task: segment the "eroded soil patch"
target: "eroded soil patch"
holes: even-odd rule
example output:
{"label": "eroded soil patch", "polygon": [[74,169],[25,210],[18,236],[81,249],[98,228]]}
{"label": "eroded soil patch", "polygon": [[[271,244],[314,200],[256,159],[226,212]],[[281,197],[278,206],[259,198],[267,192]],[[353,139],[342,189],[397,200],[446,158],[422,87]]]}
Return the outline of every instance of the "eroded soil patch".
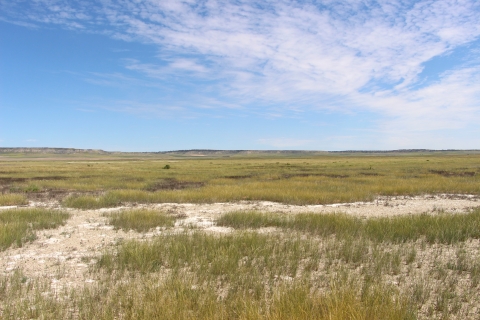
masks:
{"label": "eroded soil patch", "polygon": [[166,178],[153,183],[147,185],[144,189],[145,190],[154,192],[160,190],[181,190],[189,188],[198,188],[204,186],[205,184],[204,182],[188,181],[179,181],[173,178]]}
{"label": "eroded soil patch", "polygon": [[454,172],[442,170],[429,170],[430,173],[432,173],[440,175],[446,177],[471,177],[475,176],[476,173],[472,171],[473,172],[468,171],[460,172]]}
{"label": "eroded soil patch", "polygon": [[19,182],[38,181],[46,181],[51,180],[56,181],[61,180],[65,180],[69,179],[67,177],[57,176],[47,176],[45,177],[36,177],[26,178],[20,177],[16,178],[12,177],[0,177],[0,184],[9,184]]}
{"label": "eroded soil patch", "polygon": [[224,176],[224,178],[237,180],[242,179],[246,179],[251,178],[255,175],[251,174],[253,175],[234,175]]}
{"label": "eroded soil patch", "polygon": [[292,174],[284,174],[282,177],[286,179],[290,178],[299,177],[319,177],[338,178],[346,178],[350,177],[348,175],[332,174],[323,174],[305,173],[296,173]]}
{"label": "eroded soil patch", "polygon": [[[61,289],[80,287],[97,281],[88,269],[105,250],[115,248],[117,244],[128,239],[136,239],[145,241],[165,232],[180,232],[193,227],[207,232],[222,233],[233,232],[231,228],[215,226],[215,219],[226,212],[242,210],[253,210],[294,214],[306,212],[323,213],[341,212],[365,218],[426,213],[435,214],[440,212],[463,213],[480,206],[480,197],[471,195],[446,195],[407,197],[380,197],[374,201],[325,205],[313,205],[297,206],[264,201],[203,204],[179,204],[175,203],[153,204],[128,204],[122,207],[92,210],[63,209],[70,213],[71,217],[65,225],[56,229],[37,232],[38,239],[19,248],[12,248],[0,253],[0,272],[7,275],[21,269],[26,278],[37,278],[50,279],[52,290],[59,293]],[[132,231],[116,230],[108,223],[108,214],[129,208],[146,208],[164,211],[178,218],[174,228],[164,229],[158,228],[142,233]],[[60,208],[60,202],[53,197],[47,201],[30,201],[30,206]],[[425,267],[429,267],[435,261],[428,261],[427,257],[418,257]],[[273,229],[259,230],[259,232],[278,232]]]}

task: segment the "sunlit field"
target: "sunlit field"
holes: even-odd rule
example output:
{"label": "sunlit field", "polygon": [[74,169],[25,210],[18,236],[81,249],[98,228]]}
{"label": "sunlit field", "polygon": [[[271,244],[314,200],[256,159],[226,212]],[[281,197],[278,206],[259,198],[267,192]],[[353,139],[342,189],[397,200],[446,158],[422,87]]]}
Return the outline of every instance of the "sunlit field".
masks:
{"label": "sunlit field", "polygon": [[247,200],[265,200],[293,204],[321,204],[362,201],[370,201],[380,195],[411,195],[445,193],[480,194],[480,154],[448,154],[367,155],[337,155],[282,157],[240,157],[183,159],[178,157],[169,159],[141,158],[133,160],[121,159],[92,160],[16,161],[3,162],[0,172],[1,204],[24,203],[26,197],[32,199],[46,194],[61,199],[66,207],[86,209],[117,206],[124,202],[155,203],[173,202],[182,203],[188,202],[199,203],[225,202]]}
{"label": "sunlit field", "polygon": [[[103,254],[95,258],[89,272],[91,278],[97,279],[94,285],[52,292],[48,279],[30,279],[19,270],[8,276],[0,276],[0,291],[2,319],[60,318],[85,319],[366,319],[478,319],[480,279],[480,256],[478,230],[480,226],[480,210],[475,210],[463,217],[451,218],[444,216],[400,217],[388,219],[373,218],[360,224],[354,218],[341,215],[318,216],[306,214],[296,217],[256,212],[245,212],[247,219],[241,218],[241,212],[223,215],[217,224],[236,228],[232,233],[219,235],[191,229],[180,232],[170,232],[171,223],[164,219],[160,222],[149,219],[151,228],[160,226],[167,228],[163,234],[146,241],[126,241],[106,250]],[[387,230],[400,227],[400,236],[383,236],[377,225],[381,225]],[[262,229],[273,224],[279,227],[266,233]],[[152,216],[153,212],[140,212],[139,215]],[[143,217],[142,228],[149,228]],[[124,211],[128,217],[136,211]],[[421,229],[414,225],[421,219]],[[457,220],[463,220],[468,226],[459,224]],[[445,231],[454,236],[444,237]]]}
{"label": "sunlit field", "polygon": [[[59,288],[54,285],[63,278],[66,261],[60,260],[53,279],[29,276],[21,267],[0,275],[0,319],[333,319],[479,319],[480,312],[480,208],[473,208],[461,214],[439,211],[387,217],[358,217],[341,213],[288,213],[253,211],[235,211],[222,213],[211,220],[216,229],[203,229],[193,224],[182,225],[184,216],[146,206],[157,203],[205,203],[265,200],[297,205],[320,204],[374,200],[377,196],[453,194],[480,195],[480,154],[459,153],[376,155],[369,154],[262,156],[255,155],[205,158],[159,157],[76,159],[10,159],[0,162],[0,206],[51,205],[57,209],[16,208],[0,210],[0,248],[2,254],[36,245],[36,235],[61,226],[80,213],[97,213],[118,236],[114,242],[103,246],[101,252],[84,256],[89,282]],[[12,225],[19,226],[19,231],[11,236]],[[102,233],[102,225],[92,224]],[[118,209],[93,210],[126,206]]]}

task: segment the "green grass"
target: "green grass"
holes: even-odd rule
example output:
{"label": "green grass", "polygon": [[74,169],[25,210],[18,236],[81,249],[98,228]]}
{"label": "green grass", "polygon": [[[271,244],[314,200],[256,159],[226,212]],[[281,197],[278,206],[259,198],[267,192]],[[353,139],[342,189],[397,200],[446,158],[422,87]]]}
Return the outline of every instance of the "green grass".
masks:
{"label": "green grass", "polygon": [[286,237],[253,233],[242,233],[219,236],[196,232],[161,236],[152,242],[128,241],[120,245],[116,253],[105,253],[98,262],[99,268],[122,279],[128,274],[140,273],[144,282],[154,275],[167,270],[170,276],[151,292],[151,285],[144,286],[140,289],[131,288],[132,281],[118,293],[124,302],[116,301],[107,309],[116,310],[123,305],[129,309],[117,312],[131,318],[137,317],[152,319],[166,312],[163,317],[169,319],[415,319],[414,310],[408,299],[392,288],[379,282],[366,284],[365,291],[361,296],[351,282],[359,279],[343,281],[334,276],[330,279],[316,279],[316,267],[326,252],[319,247],[320,242],[307,240],[292,234]]}
{"label": "green grass", "polygon": [[397,243],[417,240],[423,238],[430,243],[443,243],[450,244],[472,238],[480,239],[480,209],[476,209],[469,213],[463,214],[452,214],[442,213],[435,215],[424,214],[383,218],[360,219],[346,214],[320,214],[310,213],[290,215],[275,213],[265,213],[252,211],[248,212],[242,211],[226,213],[217,220],[217,225],[242,229],[268,227],[275,227],[306,232],[325,237],[332,235],[339,237],[360,237],[379,242],[392,242]]}
{"label": "green grass", "polygon": [[117,229],[122,229],[126,231],[130,230],[134,230],[140,232],[144,232],[157,227],[161,227],[164,228],[169,227],[173,227],[176,219],[174,216],[156,210],[140,209],[135,209],[131,210],[126,210],[117,213],[109,214],[109,224],[113,225]]}
{"label": "green grass", "polygon": [[[165,159],[139,156],[135,159],[83,160],[27,161],[5,162],[0,177],[0,187],[28,191],[27,196],[34,196],[35,190],[50,190],[66,192],[86,193],[64,202],[65,206],[80,208],[97,208],[101,206],[116,206],[123,202],[160,203],[167,202],[185,202],[204,203],[246,200],[265,200],[295,204],[320,204],[372,200],[379,195],[408,195],[450,193],[466,193],[480,195],[480,154],[447,154],[365,155],[300,155],[296,158],[284,158],[275,156],[214,159],[189,159],[177,158],[171,164]],[[168,164],[172,167],[168,170],[162,169]],[[91,196],[92,192],[99,193],[98,197]]]}
{"label": "green grass", "polygon": [[[130,240],[108,248],[97,260],[87,277],[96,280],[94,284],[53,293],[50,288],[51,282],[26,278],[20,274],[0,277],[1,316],[6,319],[57,318],[94,319],[323,319],[439,319],[451,318],[474,319],[475,315],[466,313],[478,304],[480,257],[477,239],[451,244],[431,244],[425,241],[390,243],[369,239],[362,233],[353,237],[341,232],[332,237],[318,237],[307,231],[281,229],[281,232],[263,234],[252,231],[235,231],[230,234],[210,234],[198,230],[179,233],[166,232],[148,241]],[[430,220],[430,227],[437,222]]]}
{"label": "green grass", "polygon": [[[245,233],[219,237],[197,232],[192,235],[187,233],[160,236],[151,242],[145,243],[130,241],[126,242],[120,246],[116,254],[105,254],[99,262],[100,267],[107,267],[109,271],[116,270],[135,270],[143,273],[157,271],[163,266],[170,268],[177,269],[187,265],[204,270],[205,276],[214,277],[224,273],[229,274],[228,270],[245,270],[245,275],[252,274],[261,275],[267,267],[269,271],[278,275],[282,274],[290,276],[295,276],[299,262],[300,252],[297,247],[313,249],[309,247],[311,243],[296,238],[284,241],[279,238],[255,233]],[[238,265],[239,261],[244,257],[248,257],[244,267]],[[281,262],[273,258],[281,255],[283,257]],[[232,280],[241,281],[240,277]],[[261,284],[250,284],[255,286]]]}
{"label": "green grass", "polygon": [[83,196],[74,195],[68,197],[63,200],[62,204],[67,207],[82,209],[98,209],[102,208],[115,207],[121,205],[121,201],[116,197],[109,194],[103,196],[93,196],[89,195]]}
{"label": "green grass", "polygon": [[[301,284],[277,288],[268,304],[264,299],[256,299],[252,296],[235,293],[226,299],[219,299],[213,287],[201,286],[190,278],[169,277],[162,281],[154,277],[146,276],[142,279],[131,279],[127,281],[112,283],[105,283],[96,288],[87,288],[77,293],[65,293],[65,299],[59,299],[41,294],[37,284],[22,290],[23,298],[9,296],[3,307],[3,319],[97,319],[101,320],[126,319],[170,319],[174,320],[191,319],[253,319],[278,320],[282,319],[343,320],[381,320],[385,319],[398,320],[416,319],[414,311],[405,299],[398,296],[396,292],[387,287],[377,286],[362,298],[357,295],[354,289],[349,287],[333,288],[324,293],[310,293],[307,286]],[[18,275],[7,284],[21,287],[22,276]]]}
{"label": "green grass", "polygon": [[23,205],[28,204],[28,200],[27,199],[24,195],[20,194],[11,193],[9,194],[0,194],[0,206],[4,206]]}
{"label": "green grass", "polygon": [[[479,316],[473,311],[480,301],[479,209],[466,214],[363,219],[341,214],[332,215],[308,214],[289,215],[248,212],[231,213],[220,218],[218,224],[241,229],[225,235],[211,234],[191,229],[179,234],[167,230],[157,237],[135,241],[120,241],[114,246],[107,246],[87,275],[95,283],[53,290],[51,279],[30,278],[17,271],[12,275],[0,276],[0,317],[7,319],[343,319],[473,319]],[[208,159],[163,159],[152,156],[137,159],[117,158],[24,161],[23,157],[1,163],[0,190],[23,192],[18,202],[50,191],[77,194],[63,199],[62,204],[67,207],[90,209],[119,206],[128,202],[146,203],[185,202],[205,203],[247,200],[267,200],[293,204],[319,204],[371,200],[380,195],[413,195],[445,193],[466,193],[480,195],[480,154],[442,154],[370,155],[315,155],[292,157],[239,157]],[[161,225],[168,227],[173,221],[152,221],[162,214],[128,211],[111,216],[115,228],[145,230]],[[18,236],[1,250],[15,244],[19,246],[35,237],[34,219],[29,216],[26,229],[21,229]],[[13,222],[2,222],[0,234],[13,230]],[[277,227],[275,232],[262,234],[254,230],[263,227]]]}
{"label": "green grass", "polygon": [[12,209],[0,211],[0,251],[5,250],[14,244],[18,247],[21,247],[24,243],[35,239],[35,231],[38,230],[55,228],[64,224],[69,215],[69,214],[61,211],[48,209],[29,209]]}

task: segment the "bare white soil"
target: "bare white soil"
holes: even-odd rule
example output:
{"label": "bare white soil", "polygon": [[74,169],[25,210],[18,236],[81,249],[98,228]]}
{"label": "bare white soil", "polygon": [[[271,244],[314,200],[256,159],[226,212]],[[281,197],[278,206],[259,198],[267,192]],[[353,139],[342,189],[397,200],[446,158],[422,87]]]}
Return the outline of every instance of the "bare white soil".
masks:
{"label": "bare white soil", "polygon": [[[21,248],[12,248],[0,253],[0,274],[10,274],[19,268],[28,278],[44,278],[51,279],[53,289],[71,288],[95,281],[89,278],[88,268],[103,251],[125,239],[147,239],[166,231],[158,228],[147,233],[127,232],[115,229],[108,222],[107,213],[134,207],[157,209],[182,217],[169,232],[183,230],[186,226],[191,225],[209,232],[231,232],[229,228],[215,226],[214,220],[226,212],[241,210],[253,210],[288,213],[299,213],[306,212],[323,213],[342,212],[364,218],[397,215],[446,212],[453,213],[464,213],[480,205],[480,197],[471,195],[449,195],[407,197],[381,197],[372,202],[364,202],[324,205],[310,205],[300,206],[261,201],[255,202],[246,202],[203,204],[176,204],[172,203],[147,205],[133,204],[117,208],[90,210],[63,209],[71,213],[71,217],[65,225],[56,229],[37,232],[37,239]],[[49,202],[31,202],[29,206],[60,208],[59,202],[54,201]],[[0,207],[1,210],[12,207]]]}

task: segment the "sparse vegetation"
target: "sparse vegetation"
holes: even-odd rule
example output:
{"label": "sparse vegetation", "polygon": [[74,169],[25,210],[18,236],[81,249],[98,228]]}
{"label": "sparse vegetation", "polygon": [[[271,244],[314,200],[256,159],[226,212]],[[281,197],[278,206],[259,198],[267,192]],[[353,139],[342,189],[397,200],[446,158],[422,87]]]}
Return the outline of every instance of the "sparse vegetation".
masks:
{"label": "sparse vegetation", "polygon": [[61,211],[55,210],[26,208],[24,209],[13,209],[0,211],[0,251],[2,251],[14,244],[18,247],[21,247],[24,243],[35,239],[35,231],[37,230],[55,228],[65,223],[65,221],[69,216],[69,214]]}
{"label": "sparse vegetation", "polygon": [[[475,313],[469,313],[478,302],[478,269],[480,264],[478,242],[466,242],[439,250],[438,245],[421,242],[392,243],[376,242],[360,237],[354,238],[347,236],[308,237],[296,231],[286,231],[270,234],[243,231],[221,236],[196,231],[177,234],[166,233],[150,241],[124,241],[113,251],[104,252],[92,272],[99,280],[97,285],[62,293],[61,298],[40,293],[49,287],[48,283],[35,282],[18,274],[0,279],[0,295],[4,300],[4,310],[13,318],[39,317],[48,313],[53,318],[64,317],[107,319],[153,319],[161,317],[167,319],[419,319],[437,319],[450,318],[475,319]],[[424,259],[436,261],[433,266],[417,267]],[[27,305],[36,305],[34,310]]]}
{"label": "sparse vegetation", "polygon": [[[436,211],[430,214],[364,219],[345,214],[288,214],[242,211],[227,213],[217,219],[217,226],[232,227],[220,233],[182,226],[173,228],[177,216],[173,213],[142,209],[131,209],[104,214],[117,231],[104,245],[102,254],[88,256],[82,263],[90,264],[88,276],[91,281],[78,286],[54,288],[51,280],[26,276],[20,269],[0,276],[0,318],[10,319],[272,319],[478,319],[480,300],[480,208],[467,213],[452,214]],[[380,195],[411,195],[445,193],[465,193],[480,195],[480,154],[434,155],[408,154],[399,156],[357,155],[321,155],[313,157],[245,157],[192,159],[176,157],[174,170],[163,170],[166,162],[154,158],[54,161],[7,162],[0,173],[0,205],[25,204],[27,199],[59,193],[62,206],[83,209],[98,209],[136,203],[192,202],[197,203],[248,200],[267,200],[293,204],[319,204],[371,200]],[[57,210],[33,209],[0,210],[0,250],[22,245],[35,238],[35,230],[58,227],[69,215]],[[125,240],[126,235],[133,235],[135,240]],[[143,234],[158,227],[158,231]]]}
{"label": "sparse vegetation", "polygon": [[444,243],[449,244],[473,238],[480,239],[480,208],[469,213],[455,215],[442,213],[435,215],[428,214],[382,218],[361,219],[344,214],[316,214],[310,213],[290,215],[272,213],[252,212],[231,212],[224,215],[217,220],[218,225],[244,229],[249,228],[275,227],[306,232],[325,237],[330,235],[356,237],[360,237],[379,242],[388,242],[399,243],[417,240],[423,238],[429,243]]}
{"label": "sparse vegetation", "polygon": [[[342,320],[346,319],[379,320],[383,319],[402,320],[416,319],[414,312],[406,299],[399,298],[393,289],[376,285],[362,298],[358,296],[353,288],[349,287],[332,286],[328,291],[311,294],[305,285],[300,284],[275,288],[270,302],[267,306],[264,299],[255,299],[256,295],[232,292],[226,299],[219,299],[214,287],[203,286],[188,276],[182,278],[171,276],[161,280],[151,275],[144,275],[141,279],[135,277],[124,281],[106,282],[95,288],[87,288],[77,293],[67,292],[64,299],[60,300],[53,297],[42,295],[38,288],[42,283],[26,287],[22,293],[32,297],[16,304],[8,303],[3,307],[5,319],[27,319],[31,318],[64,319],[72,318],[79,319],[173,319],[267,319],[272,320],[283,319]],[[22,286],[18,277],[7,282],[7,286]],[[7,302],[20,301],[19,297],[9,297]]]}

